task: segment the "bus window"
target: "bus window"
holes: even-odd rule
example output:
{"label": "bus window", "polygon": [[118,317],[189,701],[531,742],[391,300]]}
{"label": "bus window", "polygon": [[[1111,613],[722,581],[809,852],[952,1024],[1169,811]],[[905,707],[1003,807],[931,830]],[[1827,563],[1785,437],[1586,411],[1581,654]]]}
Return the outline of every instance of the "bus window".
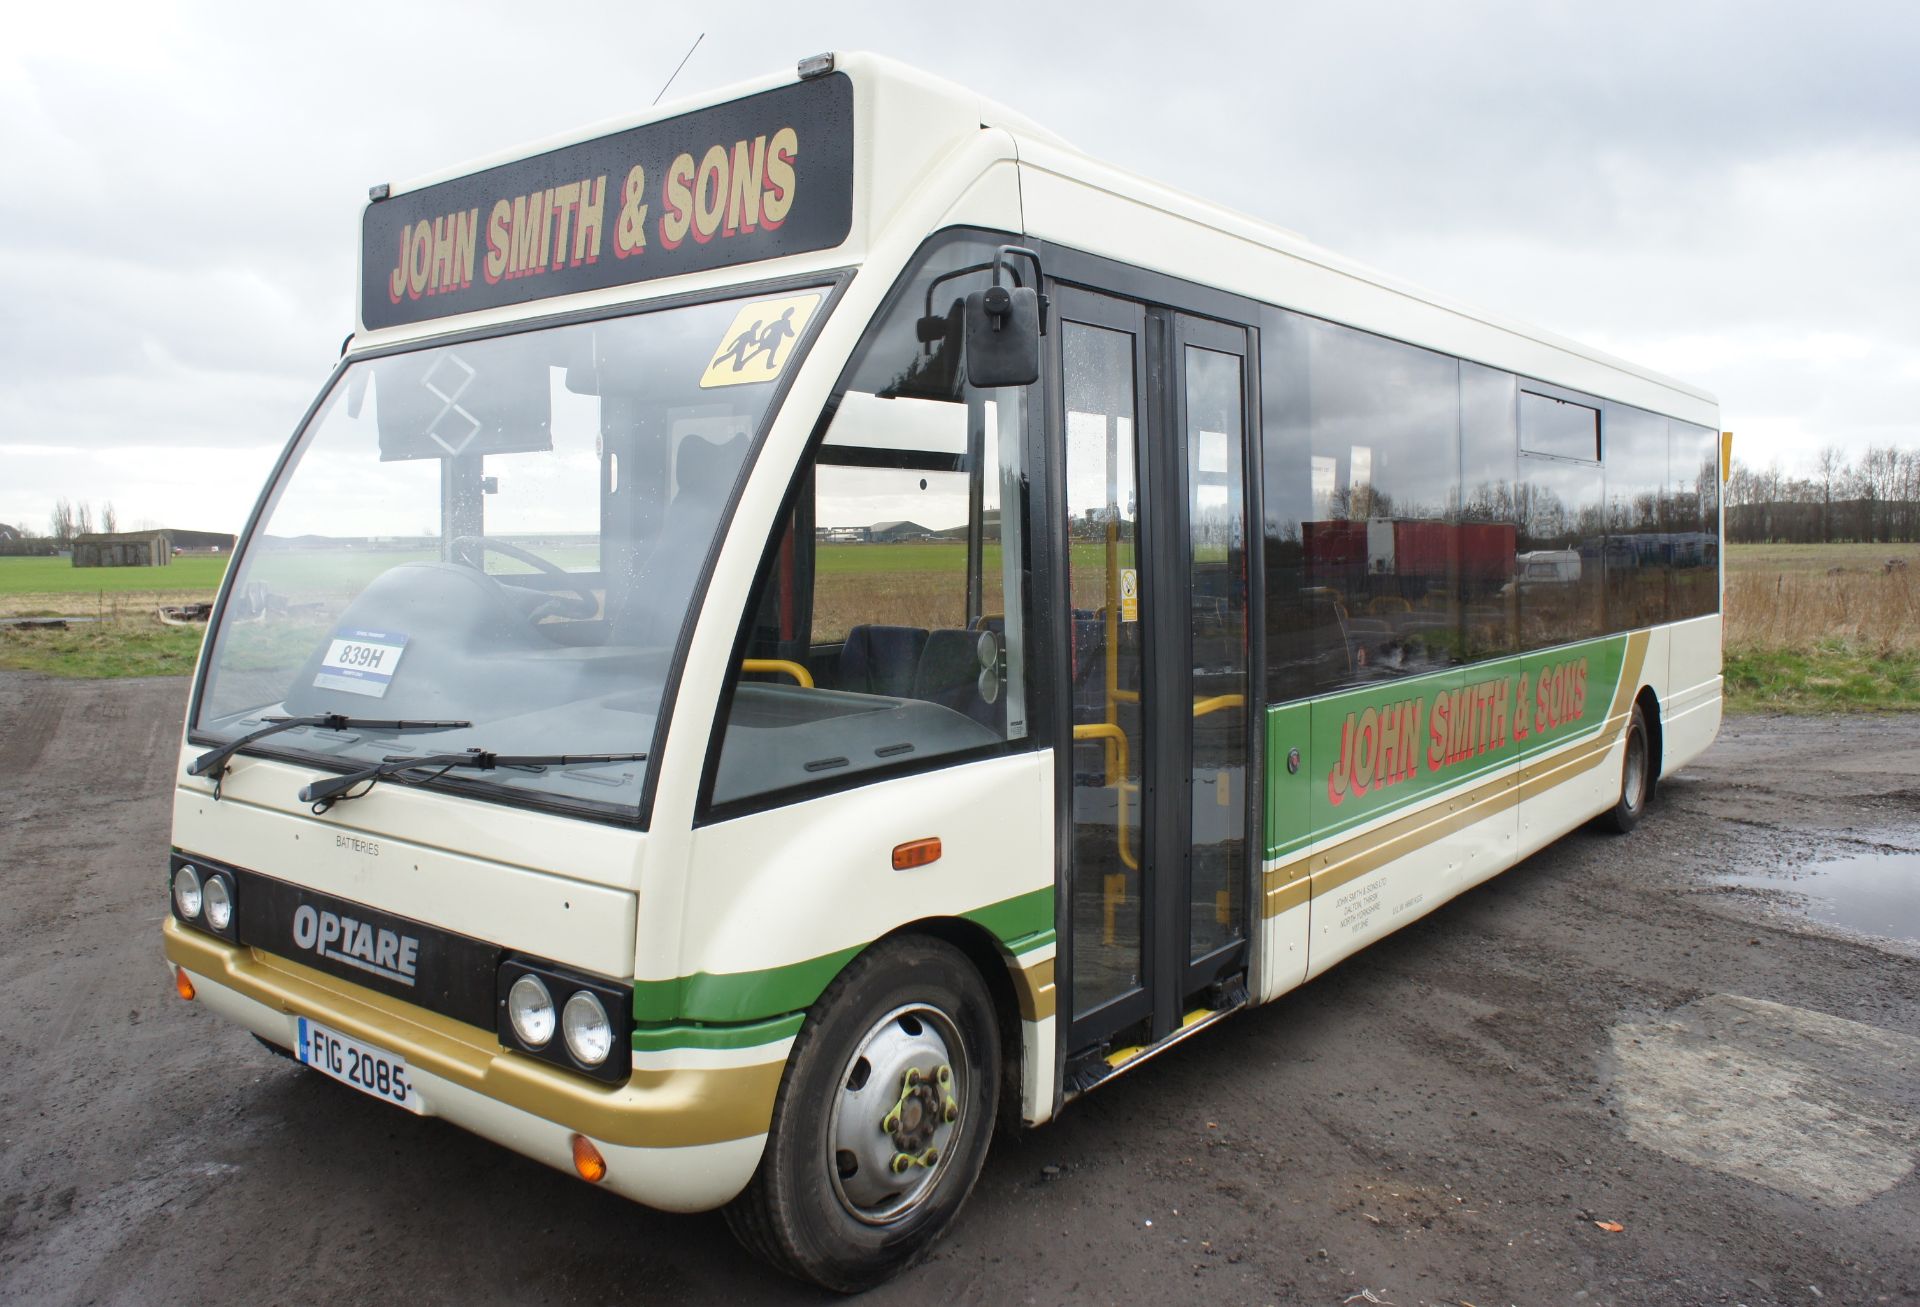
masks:
{"label": "bus window", "polygon": [[1289,684],[1275,687],[1276,698],[1291,699],[1337,685],[1393,678],[1446,668],[1462,661],[1462,602],[1470,584],[1462,569],[1465,548],[1474,577],[1510,563],[1509,538],[1496,529],[1465,532],[1460,511],[1459,364],[1452,358],[1326,322],[1294,317],[1272,340],[1268,350],[1292,357],[1272,361],[1285,378],[1284,393],[1267,399],[1269,579],[1275,596],[1268,613],[1270,662]]}
{"label": "bus window", "polygon": [[1673,420],[1670,425],[1669,479],[1670,487],[1666,521],[1670,550],[1672,619],[1679,620],[1717,611],[1719,606],[1719,529],[1720,445],[1718,432]]}
{"label": "bus window", "polygon": [[1605,409],[1605,473],[1606,507],[1605,581],[1608,629],[1621,630],[1655,625],[1668,620],[1668,562],[1672,553],[1662,521],[1667,489],[1668,419],[1635,408],[1609,403]]}
{"label": "bus window", "polygon": [[1027,639],[1024,451],[1027,398],[1024,388],[978,389],[966,383],[959,307],[966,293],[986,284],[993,244],[952,238],[939,244],[908,274],[892,305],[869,329],[829,410],[833,414],[801,473],[801,487],[751,603],[710,801],[717,806],[997,747],[1026,736]]}

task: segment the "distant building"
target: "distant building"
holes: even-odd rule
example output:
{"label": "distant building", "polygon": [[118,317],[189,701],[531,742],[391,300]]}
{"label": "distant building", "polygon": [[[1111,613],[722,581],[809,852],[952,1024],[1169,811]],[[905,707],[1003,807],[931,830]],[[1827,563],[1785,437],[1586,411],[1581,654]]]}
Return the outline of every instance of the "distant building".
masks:
{"label": "distant building", "polygon": [[81,534],[73,539],[72,560],[74,567],[146,567],[167,565],[177,553],[228,554],[232,549],[235,537],[230,534],[167,529],[156,531]]}
{"label": "distant building", "polygon": [[912,521],[887,521],[872,525],[869,529],[869,538],[875,542],[896,542],[926,538],[933,535],[929,528]]}

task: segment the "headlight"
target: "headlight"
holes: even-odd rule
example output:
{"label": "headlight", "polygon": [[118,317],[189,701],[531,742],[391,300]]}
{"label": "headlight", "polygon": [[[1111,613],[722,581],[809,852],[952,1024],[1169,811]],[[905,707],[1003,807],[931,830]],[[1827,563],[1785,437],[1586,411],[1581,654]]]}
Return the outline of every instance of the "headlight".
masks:
{"label": "headlight", "polygon": [[199,916],[203,902],[202,882],[196,869],[191,865],[182,865],[173,877],[173,895],[176,908],[183,919],[191,920]]}
{"label": "headlight", "polygon": [[537,1049],[546,1045],[555,1031],[555,1012],[553,1002],[546,986],[537,976],[526,974],[517,979],[510,988],[508,996],[508,1013],[513,1032],[527,1047]]}
{"label": "headlight", "polygon": [[599,997],[588,991],[580,991],[572,995],[565,1005],[562,1016],[564,1038],[569,1051],[583,1066],[596,1067],[605,1060],[612,1048],[614,1031]]}
{"label": "headlight", "polygon": [[213,930],[224,932],[231,924],[233,913],[233,900],[226,877],[211,874],[203,884],[203,893],[206,922]]}

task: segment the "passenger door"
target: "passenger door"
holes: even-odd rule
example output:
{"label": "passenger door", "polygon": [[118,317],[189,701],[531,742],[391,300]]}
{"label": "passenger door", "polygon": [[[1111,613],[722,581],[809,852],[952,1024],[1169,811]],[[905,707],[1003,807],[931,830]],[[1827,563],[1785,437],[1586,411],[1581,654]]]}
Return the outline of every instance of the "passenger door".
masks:
{"label": "passenger door", "polygon": [[1246,966],[1255,777],[1250,737],[1247,484],[1248,340],[1241,328],[1072,288],[1059,288],[1057,424],[1065,494],[1057,545],[1066,561],[1061,671],[1071,730],[1059,776],[1067,846],[1063,849],[1070,1054],[1114,1044],[1147,1045],[1178,1031],[1197,1012],[1236,1001]]}

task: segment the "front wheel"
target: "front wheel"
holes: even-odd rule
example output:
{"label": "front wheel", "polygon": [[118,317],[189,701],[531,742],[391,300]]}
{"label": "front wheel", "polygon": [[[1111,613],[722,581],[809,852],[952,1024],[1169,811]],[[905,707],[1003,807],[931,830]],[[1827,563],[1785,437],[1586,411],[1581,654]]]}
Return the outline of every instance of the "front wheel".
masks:
{"label": "front wheel", "polygon": [[994,1125],[1000,1073],[1000,1041],[993,1004],[982,979],[965,956],[942,940],[905,936],[882,943],[850,964],[815,1004],[790,1055],[761,1164],[747,1190],[725,1210],[729,1226],[751,1251],[788,1273],[840,1292],[858,1292],[896,1275],[932,1246],[958,1212],[980,1173]]}
{"label": "front wheel", "polygon": [[1633,707],[1628,727],[1620,796],[1616,804],[1604,817],[1606,825],[1619,834],[1629,833],[1639,823],[1651,790],[1651,755],[1649,735],[1642,707],[1637,702]]}

